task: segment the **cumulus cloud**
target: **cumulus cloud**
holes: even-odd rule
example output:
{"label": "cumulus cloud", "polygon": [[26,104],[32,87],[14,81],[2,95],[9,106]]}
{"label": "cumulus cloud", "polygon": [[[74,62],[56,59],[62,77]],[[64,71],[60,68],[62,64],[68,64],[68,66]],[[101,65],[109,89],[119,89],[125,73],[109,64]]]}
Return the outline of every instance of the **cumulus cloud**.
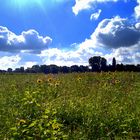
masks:
{"label": "cumulus cloud", "polygon": [[139,23],[135,24],[133,24],[129,23],[128,19],[119,17],[120,16],[117,16],[110,19],[105,19],[100,22],[95,30],[91,35],[89,39],[84,39],[86,40],[79,44],[78,43],[78,47],[83,48],[91,48],[95,50],[95,49],[101,51],[99,50],[104,51],[101,49],[116,49],[122,47],[130,47],[136,45],[140,42],[140,36]]}
{"label": "cumulus cloud", "polygon": [[8,56],[0,57],[0,69],[3,70],[7,70],[9,68],[16,68],[17,67],[19,62],[20,62],[21,58],[19,55],[15,55],[17,56]]}
{"label": "cumulus cloud", "polygon": [[136,29],[140,30],[140,23],[136,23],[135,25]]}
{"label": "cumulus cloud", "polygon": [[116,2],[120,0],[75,0],[75,4],[72,8],[73,13],[76,15],[78,15],[78,14],[80,11],[89,9],[98,3],[112,2]]}
{"label": "cumulus cloud", "polygon": [[135,11],[135,15],[136,19],[140,19],[140,0],[137,0],[138,5],[134,8]]}
{"label": "cumulus cloud", "polygon": [[133,24],[129,23],[128,19],[119,17],[120,16],[116,16],[116,17],[109,19],[105,19],[100,22],[95,30],[91,35],[90,38],[87,39],[79,44],[74,44],[75,49],[74,50],[76,51],[64,51],[57,49],[52,50],[52,49],[47,50],[42,52],[41,54],[44,62],[46,63],[48,62],[57,64],[58,61],[60,65],[66,65],[79,64],[77,65],[83,64],[88,65],[88,60],[91,56],[98,55],[105,57],[108,61],[110,64],[112,61],[112,57],[116,57],[118,63],[127,63],[138,64],[140,60],[140,55],[139,57],[140,51],[140,36],[139,23]]}
{"label": "cumulus cloud", "polygon": [[99,24],[95,31],[91,36],[92,39],[96,39],[97,41],[98,42],[104,46],[110,47],[110,48],[127,47],[137,44],[140,40],[140,30],[139,30],[134,26],[136,25],[131,25],[128,21],[128,20],[124,18],[119,18],[121,17],[117,16],[111,19],[105,19],[99,23]]}
{"label": "cumulus cloud", "polygon": [[97,51],[92,48],[83,48],[83,47],[80,43],[79,45],[77,44],[78,45],[76,50],[61,50],[57,48],[53,48],[42,51],[41,56],[40,54],[41,59],[42,57],[43,63],[48,65],[51,64],[55,64],[61,66],[67,66],[76,65],[74,64],[79,65],[88,65],[88,61],[89,57],[93,56],[94,55],[102,55],[102,53]]}
{"label": "cumulus cloud", "polygon": [[37,62],[31,61],[27,61],[26,63],[25,61],[24,68],[30,68],[34,65],[37,65]]}
{"label": "cumulus cloud", "polygon": [[19,52],[23,50],[33,53],[39,53],[41,50],[46,49],[51,42],[53,40],[50,37],[46,36],[47,37],[40,36],[38,32],[32,29],[27,31],[24,31],[20,34],[22,35],[17,35],[11,31],[7,28],[2,26],[0,26],[0,51],[13,52]]}
{"label": "cumulus cloud", "polygon": [[113,49],[111,53],[105,54],[105,58],[111,63],[113,57],[115,57],[117,59],[117,63],[130,64],[139,64],[140,60],[140,51],[139,47],[140,43],[131,47],[120,47],[122,48]]}
{"label": "cumulus cloud", "polygon": [[98,19],[100,15],[102,10],[100,9],[95,13],[91,14],[90,19],[91,20],[97,20]]}

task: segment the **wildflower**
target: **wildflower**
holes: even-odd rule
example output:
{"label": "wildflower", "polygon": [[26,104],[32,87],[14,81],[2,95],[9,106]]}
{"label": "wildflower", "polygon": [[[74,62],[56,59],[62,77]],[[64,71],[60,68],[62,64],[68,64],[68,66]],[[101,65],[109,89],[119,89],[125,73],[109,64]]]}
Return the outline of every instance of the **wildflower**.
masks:
{"label": "wildflower", "polygon": [[80,77],[78,77],[77,80],[80,81],[83,79]]}
{"label": "wildflower", "polygon": [[117,84],[120,83],[120,80],[115,80],[116,85]]}
{"label": "wildflower", "polygon": [[50,77],[49,79],[48,77],[48,82],[51,83],[53,79]]}
{"label": "wildflower", "polygon": [[37,79],[37,83],[40,84],[43,82],[41,79]]}
{"label": "wildflower", "polygon": [[58,87],[60,85],[60,81],[58,81],[55,83],[55,87]]}
{"label": "wildflower", "polygon": [[20,122],[18,123],[19,125],[27,123],[26,122],[26,120],[22,119],[18,121]]}

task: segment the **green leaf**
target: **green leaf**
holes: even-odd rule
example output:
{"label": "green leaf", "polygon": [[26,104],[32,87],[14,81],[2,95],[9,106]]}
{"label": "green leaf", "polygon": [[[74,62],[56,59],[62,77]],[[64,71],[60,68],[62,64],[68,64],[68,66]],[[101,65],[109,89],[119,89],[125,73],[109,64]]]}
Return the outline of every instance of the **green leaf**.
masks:
{"label": "green leaf", "polygon": [[36,120],[32,122],[28,127],[29,128],[30,128],[36,125],[37,121]]}
{"label": "green leaf", "polygon": [[17,128],[16,127],[12,127],[11,129],[10,127],[10,130],[15,131],[17,131]]}
{"label": "green leaf", "polygon": [[23,132],[22,133],[29,131],[27,130],[29,129],[25,129],[21,131]]}
{"label": "green leaf", "polygon": [[13,132],[13,136],[18,136],[19,135],[16,131],[14,134]]}
{"label": "green leaf", "polygon": [[48,119],[48,116],[47,115],[43,115],[42,118],[47,119]]}

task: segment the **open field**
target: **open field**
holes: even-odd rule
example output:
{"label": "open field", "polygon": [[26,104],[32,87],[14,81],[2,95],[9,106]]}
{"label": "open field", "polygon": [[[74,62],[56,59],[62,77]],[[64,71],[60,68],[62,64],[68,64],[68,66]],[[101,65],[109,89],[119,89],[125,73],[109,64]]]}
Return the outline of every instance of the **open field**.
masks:
{"label": "open field", "polygon": [[58,139],[79,140],[116,139],[114,140],[129,139],[140,139],[140,73],[127,72],[123,73],[116,72],[112,73],[79,73],[51,75],[35,74],[6,74],[0,75],[0,140],[8,140],[12,138],[14,140],[44,140],[48,139],[52,140]]}

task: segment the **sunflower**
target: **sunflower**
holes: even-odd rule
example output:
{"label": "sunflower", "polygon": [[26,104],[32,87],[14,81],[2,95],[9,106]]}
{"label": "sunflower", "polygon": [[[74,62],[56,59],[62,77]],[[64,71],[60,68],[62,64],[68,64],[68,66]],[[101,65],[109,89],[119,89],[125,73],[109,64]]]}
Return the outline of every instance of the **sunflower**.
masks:
{"label": "sunflower", "polygon": [[50,77],[50,79],[49,77],[47,81],[50,83],[54,80]]}
{"label": "sunflower", "polygon": [[118,84],[120,83],[120,80],[115,80],[115,83]]}
{"label": "sunflower", "polygon": [[58,87],[60,85],[60,81],[58,81],[55,83],[55,87]]}
{"label": "sunflower", "polygon": [[78,77],[77,80],[80,81],[83,79],[80,77]]}
{"label": "sunflower", "polygon": [[19,120],[18,124],[21,125],[21,124],[25,124],[26,122],[26,120],[22,119],[20,120]]}
{"label": "sunflower", "polygon": [[43,82],[41,79],[37,79],[37,83],[40,84]]}

